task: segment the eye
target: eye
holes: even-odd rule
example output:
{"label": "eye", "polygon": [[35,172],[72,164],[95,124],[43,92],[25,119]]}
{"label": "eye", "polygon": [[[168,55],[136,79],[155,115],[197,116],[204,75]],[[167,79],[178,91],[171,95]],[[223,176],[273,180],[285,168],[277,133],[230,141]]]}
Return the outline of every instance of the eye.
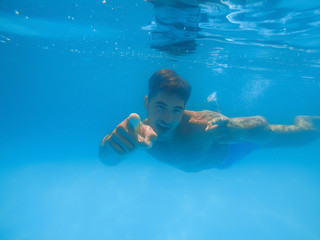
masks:
{"label": "eye", "polygon": [[159,109],[164,109],[164,106],[160,105],[155,106]]}

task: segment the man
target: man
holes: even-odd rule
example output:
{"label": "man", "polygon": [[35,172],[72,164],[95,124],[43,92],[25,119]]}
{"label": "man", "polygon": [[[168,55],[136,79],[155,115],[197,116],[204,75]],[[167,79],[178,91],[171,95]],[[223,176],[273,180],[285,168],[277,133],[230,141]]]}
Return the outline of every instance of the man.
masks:
{"label": "man", "polygon": [[251,151],[260,147],[267,147],[296,146],[308,143],[315,139],[320,134],[314,123],[319,123],[320,117],[302,116],[295,117],[294,125],[270,125],[265,118],[260,116],[229,118],[219,113],[206,110],[197,112],[185,110],[186,103],[191,93],[191,86],[173,71],[168,69],[162,69],[152,75],[149,81],[149,92],[145,99],[145,108],[147,112],[147,118],[142,123],[138,114],[133,113],[116,127],[113,132],[103,138],[100,148],[100,158],[106,165],[116,165],[137,148],[145,149],[156,158],[185,171],[198,171],[215,167],[222,168],[229,166],[232,162],[244,156]]}

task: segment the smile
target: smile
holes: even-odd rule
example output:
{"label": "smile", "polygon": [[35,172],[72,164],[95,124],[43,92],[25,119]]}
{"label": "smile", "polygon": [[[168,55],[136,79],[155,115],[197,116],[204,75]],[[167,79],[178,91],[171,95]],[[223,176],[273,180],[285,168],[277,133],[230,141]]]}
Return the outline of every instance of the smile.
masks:
{"label": "smile", "polygon": [[160,133],[165,133],[169,131],[170,129],[170,127],[162,126],[164,125],[157,124],[157,128]]}

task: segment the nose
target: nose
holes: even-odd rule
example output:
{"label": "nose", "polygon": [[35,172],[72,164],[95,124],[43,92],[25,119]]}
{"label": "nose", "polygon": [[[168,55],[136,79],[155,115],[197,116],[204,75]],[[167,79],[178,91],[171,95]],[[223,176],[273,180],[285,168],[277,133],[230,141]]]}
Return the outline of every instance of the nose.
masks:
{"label": "nose", "polygon": [[169,112],[169,111],[165,111],[167,112],[163,113],[162,118],[162,120],[161,118],[163,124],[168,125],[170,125],[171,124],[173,120],[173,116],[172,113]]}

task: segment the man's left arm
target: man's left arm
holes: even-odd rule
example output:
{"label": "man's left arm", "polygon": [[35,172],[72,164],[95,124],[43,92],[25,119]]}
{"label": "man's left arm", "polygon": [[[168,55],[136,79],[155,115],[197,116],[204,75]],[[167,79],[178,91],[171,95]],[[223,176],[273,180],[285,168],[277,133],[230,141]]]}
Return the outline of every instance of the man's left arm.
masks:
{"label": "man's left arm", "polygon": [[279,125],[269,124],[265,118],[261,116],[256,116],[252,117],[243,117],[219,119],[214,119],[208,127],[209,131],[216,132],[216,135],[220,137],[220,142],[228,143],[247,142],[251,142],[264,147],[292,147],[302,145],[309,143],[319,136],[319,132],[315,124],[320,121],[320,117],[304,116],[300,116],[296,117],[293,125]]}
{"label": "man's left arm", "polygon": [[268,142],[263,146],[268,147],[294,147],[304,145],[309,143],[316,139],[319,135],[320,121],[320,116],[298,116],[294,118],[294,122],[292,125],[288,125],[270,124],[269,128],[271,132],[271,138],[269,142]]}
{"label": "man's left arm", "polygon": [[264,117],[260,116],[254,116],[250,117],[245,117],[227,118],[225,117],[221,118],[217,118],[212,121],[206,130],[216,134],[217,140],[221,143],[228,143],[251,142],[259,145],[263,145],[271,139],[272,135],[270,128],[270,126]]}

